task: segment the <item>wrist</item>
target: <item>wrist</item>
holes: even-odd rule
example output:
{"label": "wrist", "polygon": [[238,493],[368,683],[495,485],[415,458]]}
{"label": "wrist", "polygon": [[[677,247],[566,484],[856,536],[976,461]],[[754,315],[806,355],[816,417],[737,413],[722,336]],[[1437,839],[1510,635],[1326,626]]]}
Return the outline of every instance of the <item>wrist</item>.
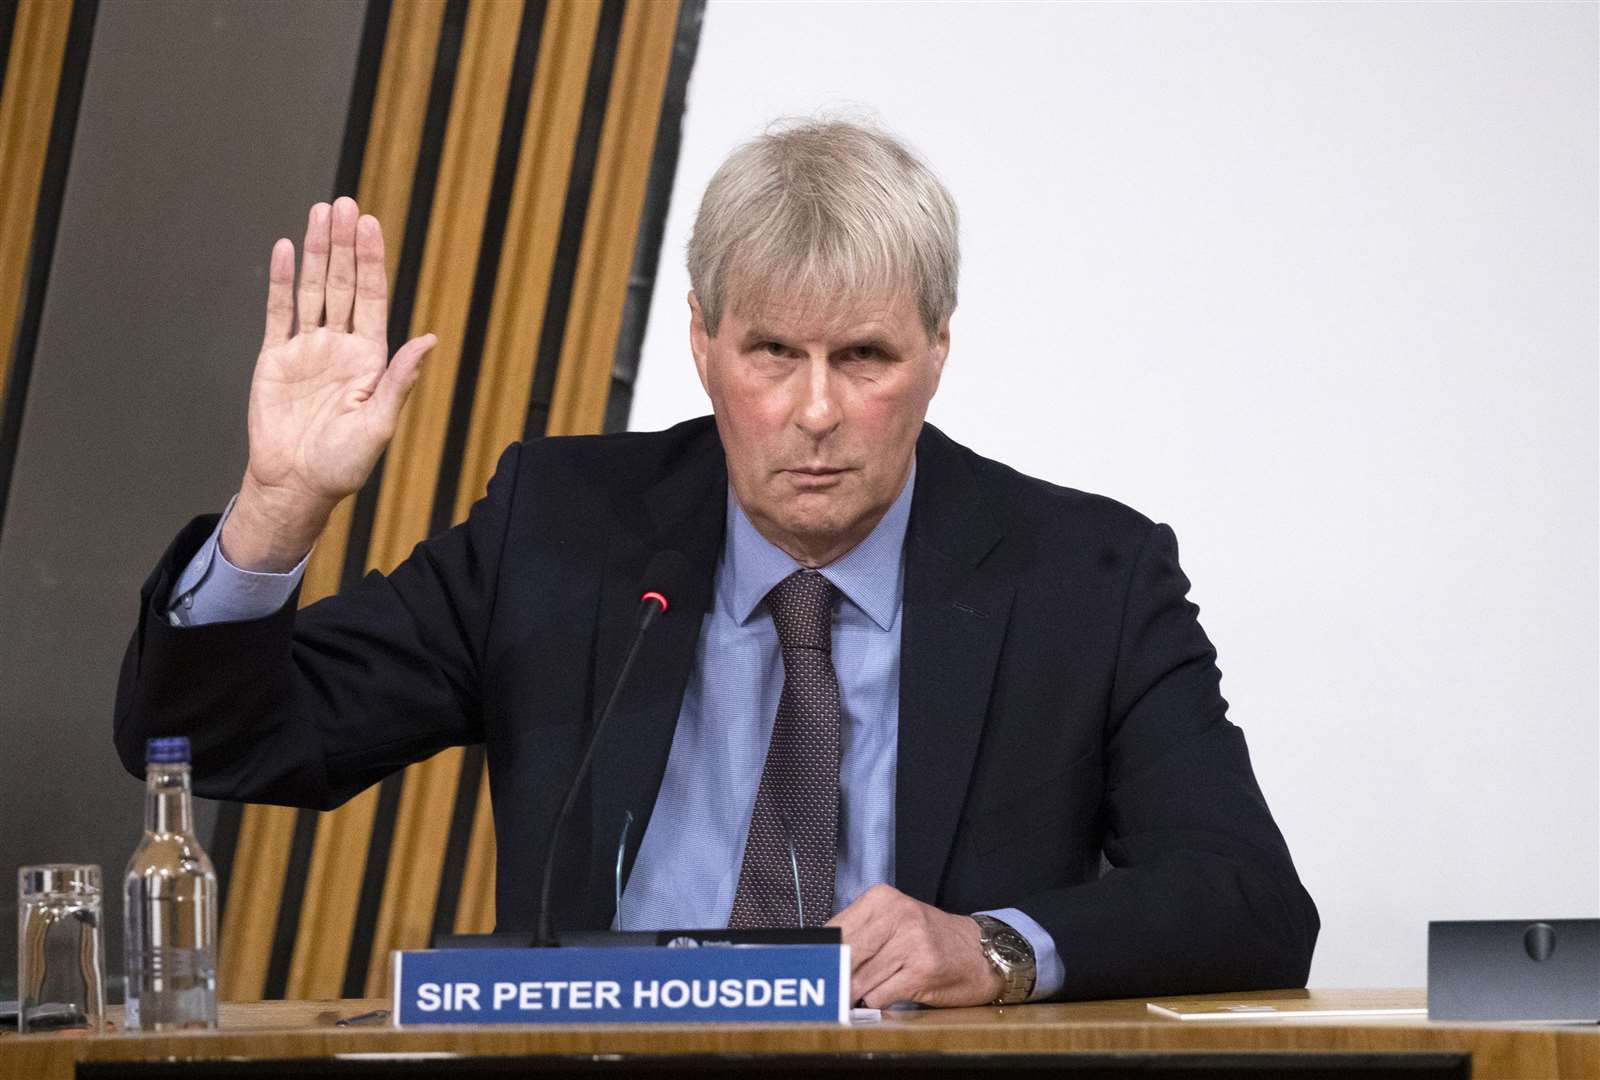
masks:
{"label": "wrist", "polygon": [[999,1005],[1019,1003],[1028,1000],[1034,988],[1037,975],[1036,962],[1033,947],[1026,937],[1007,923],[987,914],[970,916],[979,929],[979,944],[985,959],[995,977],[997,989],[991,1003]]}
{"label": "wrist", "polygon": [[262,486],[246,474],[219,538],[223,556],[236,568],[254,572],[282,573],[293,569],[311,549],[326,523],[333,506],[324,501]]}

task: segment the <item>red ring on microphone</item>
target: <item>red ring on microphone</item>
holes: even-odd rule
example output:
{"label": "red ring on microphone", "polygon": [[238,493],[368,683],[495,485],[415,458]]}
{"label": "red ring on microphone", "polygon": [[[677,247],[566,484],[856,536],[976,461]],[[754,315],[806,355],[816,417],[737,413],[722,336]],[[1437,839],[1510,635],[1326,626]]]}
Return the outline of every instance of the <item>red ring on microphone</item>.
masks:
{"label": "red ring on microphone", "polygon": [[653,599],[659,602],[663,615],[668,609],[669,605],[666,597],[660,593],[655,591],[647,591],[641,595],[641,603]]}

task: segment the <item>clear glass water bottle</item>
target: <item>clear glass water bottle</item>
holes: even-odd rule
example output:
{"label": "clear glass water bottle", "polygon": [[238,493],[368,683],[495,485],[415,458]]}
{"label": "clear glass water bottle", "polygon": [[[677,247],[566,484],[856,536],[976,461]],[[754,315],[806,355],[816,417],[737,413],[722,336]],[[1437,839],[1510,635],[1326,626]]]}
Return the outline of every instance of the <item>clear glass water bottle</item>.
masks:
{"label": "clear glass water bottle", "polygon": [[188,738],[154,738],[147,742],[144,836],[129,862],[125,885],[126,1029],[161,1030],[216,1027],[217,878],[213,866],[194,834]]}

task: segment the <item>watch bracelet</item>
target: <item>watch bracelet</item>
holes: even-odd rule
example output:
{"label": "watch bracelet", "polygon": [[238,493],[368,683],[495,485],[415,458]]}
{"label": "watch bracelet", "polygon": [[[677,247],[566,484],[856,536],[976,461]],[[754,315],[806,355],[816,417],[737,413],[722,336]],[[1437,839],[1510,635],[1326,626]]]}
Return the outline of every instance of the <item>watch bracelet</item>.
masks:
{"label": "watch bracelet", "polygon": [[[1016,1004],[1027,1000],[1037,982],[1036,958],[1030,941],[1011,925],[991,915],[982,914],[971,916],[980,927],[980,944],[986,959],[1003,980],[999,996],[991,1003],[997,1005]],[[1000,959],[992,939],[1000,933],[1011,934],[1026,947],[1029,958],[1028,964],[1014,966]]]}

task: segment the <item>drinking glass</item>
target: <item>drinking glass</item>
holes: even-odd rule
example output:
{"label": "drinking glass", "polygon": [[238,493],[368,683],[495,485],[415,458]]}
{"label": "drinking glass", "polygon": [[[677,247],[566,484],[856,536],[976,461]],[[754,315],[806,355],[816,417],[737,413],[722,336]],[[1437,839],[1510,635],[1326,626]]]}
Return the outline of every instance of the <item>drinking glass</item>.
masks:
{"label": "drinking glass", "polygon": [[90,1033],[102,1032],[105,1008],[101,873],[99,866],[56,864],[21,867],[18,877],[18,961],[19,1031],[85,1027]]}

